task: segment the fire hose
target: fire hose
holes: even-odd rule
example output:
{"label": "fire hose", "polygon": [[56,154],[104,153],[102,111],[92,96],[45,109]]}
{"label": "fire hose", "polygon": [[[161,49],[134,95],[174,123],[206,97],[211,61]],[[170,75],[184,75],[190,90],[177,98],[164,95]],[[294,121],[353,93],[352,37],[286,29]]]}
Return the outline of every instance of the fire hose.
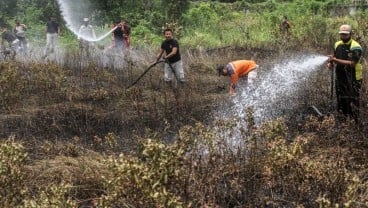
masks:
{"label": "fire hose", "polygon": [[158,64],[163,62],[167,63],[172,71],[175,75],[176,79],[178,79],[177,74],[176,74],[174,69],[167,59],[165,59],[157,61],[149,66],[135,81],[125,89],[128,89],[136,84],[148,71]]}

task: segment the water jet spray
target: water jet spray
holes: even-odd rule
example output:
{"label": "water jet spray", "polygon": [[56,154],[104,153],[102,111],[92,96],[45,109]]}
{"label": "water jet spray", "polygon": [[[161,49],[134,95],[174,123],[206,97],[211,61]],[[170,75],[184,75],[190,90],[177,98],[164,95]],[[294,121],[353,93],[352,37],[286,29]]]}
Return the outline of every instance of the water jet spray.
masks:
{"label": "water jet spray", "polygon": [[[58,3],[61,10],[62,15],[66,23],[67,28],[77,36],[81,37],[85,40],[92,42],[96,42],[100,41],[104,39],[112,33],[117,27],[117,26],[113,28],[109,31],[106,33],[95,38],[90,37],[82,34],[79,34],[79,29],[81,25],[79,20],[81,20],[83,16],[84,17],[89,16],[87,14],[90,9],[90,2],[84,0],[82,5],[75,6],[76,2],[71,0],[57,0]],[[78,8],[82,11],[74,11],[79,9],[76,8]]]}
{"label": "water jet spray", "polygon": [[[227,120],[235,118],[240,118],[240,121],[245,121],[241,118],[246,118],[246,110],[250,107],[254,109],[254,113],[253,113],[255,124],[256,125],[263,123],[263,122],[281,117],[291,111],[299,108],[298,104],[300,104],[298,95],[304,83],[308,81],[310,76],[319,69],[321,65],[327,61],[328,57],[323,55],[304,55],[302,56],[292,57],[273,65],[271,68],[267,69],[260,63],[259,74],[258,78],[254,80],[253,84],[247,86],[239,87],[240,92],[224,107],[215,111],[214,116],[221,119]],[[234,132],[232,138],[228,138],[230,143],[236,146],[240,141],[241,132]],[[240,122],[237,124],[240,130],[244,125],[244,123]],[[323,115],[317,108],[315,109],[322,115]]]}

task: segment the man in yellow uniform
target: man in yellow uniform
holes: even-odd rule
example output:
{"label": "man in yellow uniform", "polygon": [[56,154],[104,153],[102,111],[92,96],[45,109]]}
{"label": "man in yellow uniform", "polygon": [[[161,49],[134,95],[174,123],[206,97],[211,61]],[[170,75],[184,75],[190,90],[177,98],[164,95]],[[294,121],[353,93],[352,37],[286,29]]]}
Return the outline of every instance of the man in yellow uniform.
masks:
{"label": "man in yellow uniform", "polygon": [[335,84],[337,99],[337,107],[338,111],[347,116],[351,116],[358,123],[359,111],[359,101],[360,93],[362,82],[362,68],[361,59],[363,50],[359,43],[352,39],[352,29],[350,25],[345,24],[340,27],[339,32],[340,40],[335,43],[334,48],[334,54],[329,56],[329,61],[328,66],[331,70],[335,64],[336,67],[335,72]]}

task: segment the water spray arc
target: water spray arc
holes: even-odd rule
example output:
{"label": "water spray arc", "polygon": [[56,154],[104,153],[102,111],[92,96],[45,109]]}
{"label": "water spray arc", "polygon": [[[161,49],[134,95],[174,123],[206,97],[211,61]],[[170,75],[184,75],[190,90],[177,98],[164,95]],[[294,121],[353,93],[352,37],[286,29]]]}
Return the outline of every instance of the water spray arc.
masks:
{"label": "water spray arc", "polygon": [[[92,42],[95,42],[100,41],[104,39],[110,35],[116,28],[116,27],[112,28],[111,30],[106,33],[95,38],[84,36],[81,34],[79,34],[80,20],[82,19],[81,16],[83,17],[88,16],[88,11],[90,7],[90,5],[88,1],[83,1],[83,3],[79,4],[78,7],[76,6],[77,2],[76,1],[68,0],[57,0],[58,3],[62,13],[62,15],[66,23],[67,28],[77,36],[81,37],[85,40]],[[76,11],[76,8],[80,8],[81,11]]]}
{"label": "water spray arc", "polygon": [[289,58],[273,65],[272,68],[263,68],[261,63],[260,66],[258,76],[251,85],[239,87],[240,92],[225,106],[221,106],[217,111],[215,111],[213,116],[219,119],[227,120],[231,121],[235,118],[240,118],[235,125],[236,125],[229,134],[232,137],[227,137],[225,142],[235,148],[243,146],[241,129],[245,126],[244,121],[246,120],[249,108],[251,108],[253,113],[253,117],[256,125],[260,124],[266,121],[278,118],[284,115],[284,113],[290,110],[297,109],[299,106],[296,100],[299,99],[298,94],[303,86],[310,78],[313,73],[318,71],[323,63],[327,61],[328,57],[320,55],[305,55]]}
{"label": "water spray arc", "polygon": [[232,101],[233,109],[237,109],[237,111],[229,109],[221,110],[217,111],[222,115],[216,115],[223,118],[235,116],[245,117],[245,112],[243,110],[239,112],[239,109],[244,109],[247,106],[252,106],[254,109],[255,119],[259,122],[280,116],[282,112],[288,109],[292,109],[295,104],[292,101],[300,88],[303,83],[305,83],[313,72],[317,71],[322,64],[327,61],[328,57],[320,55],[310,55],[306,56],[302,56],[291,58],[275,65],[270,69],[261,69],[264,71],[252,85],[242,88],[243,89]]}

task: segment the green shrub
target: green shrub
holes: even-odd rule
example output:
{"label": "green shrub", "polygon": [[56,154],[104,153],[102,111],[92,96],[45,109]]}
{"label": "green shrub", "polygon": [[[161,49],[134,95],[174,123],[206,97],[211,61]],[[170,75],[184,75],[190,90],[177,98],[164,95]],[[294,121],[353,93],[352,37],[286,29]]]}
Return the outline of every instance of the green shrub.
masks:
{"label": "green shrub", "polygon": [[15,142],[15,137],[11,137],[7,140],[0,142],[0,207],[15,207],[21,203],[24,197],[25,193],[25,180],[26,172],[24,171],[24,167],[26,164],[28,156],[26,151],[22,144]]}
{"label": "green shrub", "polygon": [[24,90],[26,86],[25,85],[25,80],[21,73],[20,72],[20,67],[19,67],[14,63],[4,62],[0,64],[0,109],[1,111],[5,110],[9,110],[13,108],[19,101],[22,97],[22,93]]}
{"label": "green shrub", "polygon": [[41,189],[40,194],[36,196],[27,196],[30,198],[26,198],[23,202],[23,204],[19,207],[30,208],[61,208],[59,207],[71,208],[78,207],[78,203],[74,200],[72,198],[68,198],[67,195],[71,188],[73,187],[70,185],[61,183],[61,184],[52,185],[51,187],[38,187]]}
{"label": "green shrub", "polygon": [[101,204],[105,207],[128,207],[132,206],[137,207],[182,207],[182,200],[176,191],[181,183],[177,183],[181,173],[181,159],[186,151],[176,145],[170,146],[155,140],[147,139],[142,144],[141,151],[137,157],[132,157],[121,155],[116,158],[112,157],[106,161],[109,167],[111,173],[111,178],[105,178],[106,188],[106,193],[101,200]]}

